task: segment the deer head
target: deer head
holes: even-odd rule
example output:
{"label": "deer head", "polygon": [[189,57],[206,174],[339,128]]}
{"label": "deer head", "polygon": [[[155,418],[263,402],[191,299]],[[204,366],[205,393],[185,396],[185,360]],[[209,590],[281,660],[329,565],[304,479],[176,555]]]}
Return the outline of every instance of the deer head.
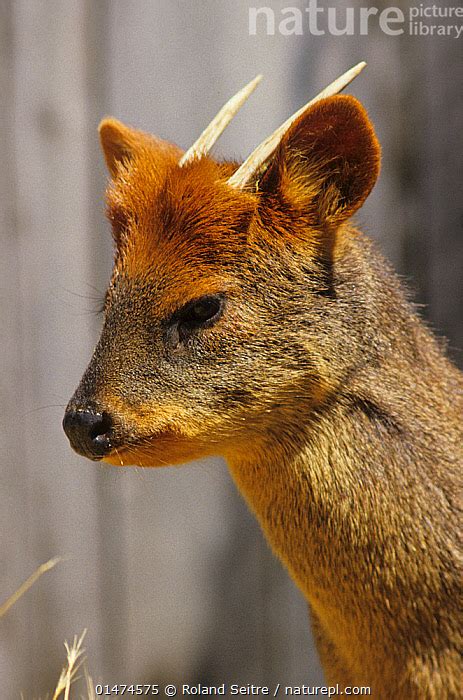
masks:
{"label": "deer head", "polygon": [[100,138],[111,178],[107,194],[107,209],[115,244],[114,270],[106,295],[103,330],[89,366],[67,408],[63,425],[74,449],[88,458],[119,464],[158,466],[241,450],[269,435],[276,420],[283,429],[297,421],[294,396],[303,393],[307,406],[321,402],[342,378],[346,358],[330,362],[339,326],[333,286],[333,267],[342,253],[346,223],[369,195],[379,171],[379,146],[364,108],[352,97],[335,95],[362,69],[362,63],[336,81],[316,99],[305,105],[241,164],[214,161],[208,153],[219,134],[259,81],[257,77],[227,104],[188,151],[108,118],[100,124]]}

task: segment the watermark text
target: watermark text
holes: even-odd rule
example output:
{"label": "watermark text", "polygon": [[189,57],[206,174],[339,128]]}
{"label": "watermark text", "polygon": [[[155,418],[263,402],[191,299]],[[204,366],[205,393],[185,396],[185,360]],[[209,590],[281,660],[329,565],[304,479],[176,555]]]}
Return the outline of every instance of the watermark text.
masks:
{"label": "watermark text", "polygon": [[283,36],[305,35],[320,36],[326,35],[339,36],[367,35],[372,31],[379,30],[388,36],[397,36],[405,34],[412,36],[444,36],[459,39],[463,33],[463,7],[448,7],[420,4],[409,8],[405,11],[398,7],[393,6],[380,9],[376,7],[357,7],[321,6],[318,0],[307,0],[305,7],[285,7],[277,11],[269,6],[249,7],[249,16],[248,29],[251,36],[262,35],[272,36],[278,33]]}

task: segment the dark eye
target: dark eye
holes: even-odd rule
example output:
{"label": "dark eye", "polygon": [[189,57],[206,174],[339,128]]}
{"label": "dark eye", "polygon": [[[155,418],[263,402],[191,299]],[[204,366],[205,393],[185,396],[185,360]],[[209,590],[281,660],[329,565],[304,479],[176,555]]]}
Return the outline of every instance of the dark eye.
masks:
{"label": "dark eye", "polygon": [[201,297],[187,304],[173,315],[168,324],[167,337],[167,341],[172,351],[176,352],[180,352],[192,335],[200,329],[210,327],[219,319],[222,314],[225,302],[225,294],[215,294]]}
{"label": "dark eye", "polygon": [[192,302],[183,308],[179,314],[179,325],[191,329],[199,328],[210,325],[219,318],[223,307],[224,300],[223,295],[208,295],[200,298]]}

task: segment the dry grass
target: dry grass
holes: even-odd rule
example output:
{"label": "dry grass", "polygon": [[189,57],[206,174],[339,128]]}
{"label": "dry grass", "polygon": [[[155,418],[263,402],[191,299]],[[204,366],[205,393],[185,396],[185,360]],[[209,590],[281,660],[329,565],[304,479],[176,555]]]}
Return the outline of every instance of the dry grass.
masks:
{"label": "dry grass", "polygon": [[93,683],[85,665],[84,649],[82,645],[86,633],[85,629],[80,637],[75,636],[71,646],[65,641],[65,646],[67,654],[67,661],[61,672],[56,688],[51,700],[56,700],[62,695],[64,700],[70,700],[70,691],[72,683],[78,678],[77,673],[83,665],[87,689],[87,700],[96,700]]}
{"label": "dry grass", "polygon": [[[94,685],[86,666],[85,650],[83,646],[86,630],[78,638],[75,634],[72,644],[70,644],[66,641],[64,644],[66,651],[66,662],[62,670],[53,694],[50,700],[57,700],[60,698],[67,700],[71,700],[71,686],[81,677],[76,674],[81,668],[84,674],[87,694],[84,699],[81,695],[81,700],[96,700]],[[10,608],[29,590],[42,575],[53,568],[58,562],[62,561],[62,557],[56,557],[39,566],[33,573],[0,607],[0,618],[7,613]],[[21,692],[21,699],[26,700],[25,696]],[[46,700],[48,700],[48,694]]]}
{"label": "dry grass", "polygon": [[37,568],[29,578],[0,606],[0,618],[27,592],[42,575],[56,566],[56,564],[63,560],[61,557],[56,557],[51,559]]}

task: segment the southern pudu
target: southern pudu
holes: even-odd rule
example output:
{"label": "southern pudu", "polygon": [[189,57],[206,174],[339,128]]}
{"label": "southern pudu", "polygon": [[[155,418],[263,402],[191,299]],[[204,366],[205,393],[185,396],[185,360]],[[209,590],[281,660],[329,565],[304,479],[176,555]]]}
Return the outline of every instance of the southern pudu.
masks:
{"label": "southern pudu", "polygon": [[213,143],[258,82],[258,77],[231,99],[188,151],[108,118],[100,124],[101,143],[111,179],[107,194],[107,209],[115,243],[114,269],[105,300],[104,326],[92,360],[66,410],[63,426],[74,449],[83,456],[115,465],[164,466],[220,454],[226,460],[235,483],[259,521],[268,540],[309,603],[313,629],[328,683],[371,687],[372,697],[393,700],[462,698],[461,548],[459,538],[463,452],[463,377],[446,357],[443,347],[417,315],[397,277],[372,244],[350,221],[375,185],[380,165],[380,147],[364,107],[353,97],[337,95],[364,66],[359,64],[295,114],[242,163],[216,161],[208,153]]}

